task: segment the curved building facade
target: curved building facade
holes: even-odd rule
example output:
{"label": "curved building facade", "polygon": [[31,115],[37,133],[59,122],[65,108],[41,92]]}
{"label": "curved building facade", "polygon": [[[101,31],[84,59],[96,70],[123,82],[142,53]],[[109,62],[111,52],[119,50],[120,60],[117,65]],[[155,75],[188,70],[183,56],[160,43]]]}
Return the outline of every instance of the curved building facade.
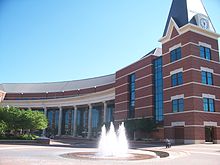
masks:
{"label": "curved building facade", "polygon": [[[10,84],[0,84],[0,94],[1,106],[14,106],[25,109],[38,110],[44,112],[47,117],[49,122],[47,131],[52,132],[57,135],[66,135],[86,137],[88,138],[97,137],[102,124],[113,121],[118,125],[121,121],[146,118],[151,118],[160,125],[151,135],[155,138],[169,138],[175,143],[187,144],[196,143],[203,143],[207,141],[211,141],[215,143],[220,143],[220,67],[218,41],[220,35],[216,33],[215,29],[207,13],[201,0],[173,0],[163,35],[160,41],[163,48],[156,48],[137,61],[121,69],[110,75],[88,79],[62,82],[42,83]],[[141,132],[138,136],[144,136],[145,132]]]}

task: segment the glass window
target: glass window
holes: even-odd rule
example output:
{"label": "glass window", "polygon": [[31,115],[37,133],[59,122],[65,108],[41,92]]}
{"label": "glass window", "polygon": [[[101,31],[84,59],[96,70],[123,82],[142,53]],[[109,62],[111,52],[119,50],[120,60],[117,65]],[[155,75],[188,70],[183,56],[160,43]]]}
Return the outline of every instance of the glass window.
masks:
{"label": "glass window", "polygon": [[208,100],[209,99],[205,98],[203,100],[203,105],[204,111],[208,111]]}
{"label": "glass window", "polygon": [[177,48],[177,49],[171,51],[170,56],[170,61],[173,62],[182,58],[180,57],[182,56],[181,53],[181,48]]}
{"label": "glass window", "polygon": [[155,95],[154,100],[154,117],[156,122],[160,122],[163,121],[163,76],[162,61],[162,57],[158,57],[160,58],[155,59],[153,63],[154,63],[154,91]]}
{"label": "glass window", "polygon": [[178,79],[177,77],[178,83],[179,85],[183,83],[182,72],[179,72],[177,75]]}
{"label": "glass window", "polygon": [[177,84],[176,74],[175,74],[171,76],[172,82],[172,86],[176,86]]}
{"label": "glass window", "polygon": [[130,92],[129,90],[130,96],[130,100],[129,102],[130,106],[128,114],[128,117],[131,118],[135,117],[134,114],[135,100],[135,74],[131,74],[129,77],[129,83],[130,81],[129,86]]}
{"label": "glass window", "polygon": [[204,71],[202,71],[202,83],[204,84],[208,83],[206,81],[206,72]]}
{"label": "glass window", "polygon": [[173,87],[174,86],[180,85],[184,82],[183,81],[182,75],[183,77],[182,72],[178,72],[180,73],[173,74],[171,77],[171,82]]}
{"label": "glass window", "polygon": [[214,103],[214,99],[208,98],[203,98],[203,108],[205,112],[215,112]]}
{"label": "glass window", "polygon": [[213,83],[212,73],[208,72],[207,73],[207,84],[212,85]]}
{"label": "glass window", "polygon": [[213,77],[212,73],[208,72],[202,71],[202,83],[204,84],[213,85]]}
{"label": "glass window", "polygon": [[184,110],[184,99],[182,98],[180,99],[178,99],[172,100],[172,108],[173,112],[183,112]]}
{"label": "glass window", "polygon": [[184,110],[184,99],[182,98],[183,99],[179,99],[179,112],[185,111]]}
{"label": "glass window", "polygon": [[178,100],[173,100],[172,103],[172,108],[173,112],[178,112]]}
{"label": "glass window", "polygon": [[209,99],[209,110],[210,112],[214,112],[214,100],[213,99]]}
{"label": "glass window", "polygon": [[200,47],[200,57],[205,58],[203,59],[211,60],[211,52],[210,48],[205,47],[201,46]]}

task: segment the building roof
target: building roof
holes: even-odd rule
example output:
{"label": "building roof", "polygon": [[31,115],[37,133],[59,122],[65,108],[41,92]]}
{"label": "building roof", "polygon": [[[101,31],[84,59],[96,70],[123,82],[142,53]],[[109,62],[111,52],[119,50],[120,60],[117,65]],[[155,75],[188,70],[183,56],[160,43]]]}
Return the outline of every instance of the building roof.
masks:
{"label": "building roof", "polygon": [[[197,25],[195,18],[195,17],[197,14],[201,14],[209,18],[209,19],[211,23],[211,21],[205,8],[202,2],[202,0],[173,0],[168,17],[164,31],[163,36],[165,36],[167,32],[171,17],[173,19],[179,27],[181,27],[189,23],[196,25]],[[210,25],[210,30],[214,32],[215,32],[215,30],[212,24],[212,22]]]}
{"label": "building roof", "polygon": [[110,84],[115,82],[115,74],[111,74],[111,75],[104,76],[86,79],[69,81],[58,82],[40,83],[8,83],[0,84],[0,90],[1,90],[7,93],[36,93],[55,92],[59,92],[75,90],[89,88],[97,86],[97,87],[100,86]]}
{"label": "building roof", "polygon": [[161,56],[162,54],[162,48],[156,48],[154,49],[141,58],[142,59],[150,55]]}

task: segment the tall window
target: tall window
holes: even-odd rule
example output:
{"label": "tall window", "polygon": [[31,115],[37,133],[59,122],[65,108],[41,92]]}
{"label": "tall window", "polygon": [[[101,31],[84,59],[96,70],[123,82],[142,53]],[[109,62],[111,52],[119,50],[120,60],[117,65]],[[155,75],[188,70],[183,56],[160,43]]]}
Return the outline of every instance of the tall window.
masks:
{"label": "tall window", "polygon": [[182,72],[178,72],[180,73],[173,74],[171,77],[172,82],[171,80],[172,83],[172,87],[173,86],[181,85],[183,83]]}
{"label": "tall window", "polygon": [[107,107],[106,118],[106,122],[108,123],[114,121],[113,112],[115,108],[113,103],[112,105],[108,105]]}
{"label": "tall window", "polygon": [[172,50],[170,54],[170,61],[173,62],[177,60],[181,59],[182,54],[181,56],[182,53],[181,52],[181,48],[177,48],[177,49]]}
{"label": "tall window", "polygon": [[182,98],[180,99],[178,99],[172,100],[172,111],[175,112],[183,112],[184,110],[184,99]]}
{"label": "tall window", "polygon": [[210,98],[203,98],[203,108],[205,112],[215,112],[214,101],[214,99]]}
{"label": "tall window", "polygon": [[213,76],[211,72],[202,71],[201,73],[202,75],[202,83],[204,84],[213,85]]}
{"label": "tall window", "polygon": [[134,112],[135,108],[135,74],[131,74],[129,77],[129,89],[130,93],[129,91],[130,95],[129,107],[129,111],[128,116],[130,118],[134,118],[135,116],[135,110]]}
{"label": "tall window", "polygon": [[160,57],[154,60],[154,94],[155,92],[154,99],[154,108],[155,106],[154,113],[154,117],[156,122],[160,122],[163,121],[164,116],[162,115],[164,114],[163,107],[163,76],[162,61],[162,57]]}
{"label": "tall window", "polygon": [[211,52],[210,48],[204,47],[205,46],[200,46],[200,57],[205,58],[203,59],[211,60]]}

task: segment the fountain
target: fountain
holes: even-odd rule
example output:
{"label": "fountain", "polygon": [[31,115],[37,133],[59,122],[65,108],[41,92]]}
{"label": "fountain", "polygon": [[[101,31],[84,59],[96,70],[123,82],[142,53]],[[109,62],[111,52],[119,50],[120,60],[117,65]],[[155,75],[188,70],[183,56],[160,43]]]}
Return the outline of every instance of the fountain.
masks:
{"label": "fountain", "polygon": [[[113,123],[111,123],[110,125],[110,129],[107,133],[106,130],[105,125],[102,126],[102,130],[101,137],[99,143],[98,151],[97,155],[105,157],[126,157],[128,153],[128,144],[125,131],[124,123],[123,123],[119,126],[118,133],[116,134],[115,129]],[[118,134],[118,137],[117,135]]]}
{"label": "fountain", "polygon": [[116,160],[122,161],[141,160],[155,158],[157,157],[155,153],[149,151],[133,150],[129,149],[128,140],[127,142],[125,127],[123,121],[122,123],[119,127],[118,131],[116,133],[113,123],[110,124],[110,128],[107,132],[105,125],[102,126],[100,139],[98,145],[98,150],[96,149],[94,153],[94,151],[90,152],[81,152],[69,153],[61,155],[62,156],[68,158],[78,159],[93,160],[111,160],[118,161]]}

